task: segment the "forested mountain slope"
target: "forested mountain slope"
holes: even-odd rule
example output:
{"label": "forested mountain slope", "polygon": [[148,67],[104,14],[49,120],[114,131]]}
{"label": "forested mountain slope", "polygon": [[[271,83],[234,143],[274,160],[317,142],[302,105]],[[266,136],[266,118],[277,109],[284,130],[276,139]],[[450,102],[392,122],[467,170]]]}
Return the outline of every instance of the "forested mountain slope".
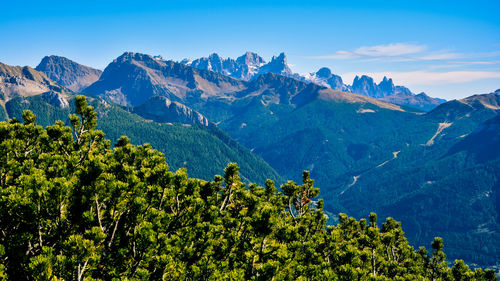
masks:
{"label": "forested mountain slope", "polygon": [[[105,132],[109,139],[116,140],[124,135],[128,136],[134,144],[150,143],[154,148],[164,153],[169,162],[171,169],[187,168],[189,175],[209,180],[215,174],[220,173],[229,162],[237,162],[247,170],[241,174],[244,180],[264,183],[268,178],[280,181],[281,177],[266,163],[259,157],[240,145],[220,129],[201,126],[176,123],[157,123],[150,120],[146,120],[135,114],[128,112],[119,106],[95,99],[91,99],[90,103],[95,109],[100,119],[98,128]],[[63,108],[54,106],[46,102],[41,95],[23,98],[17,98],[9,101],[6,106],[9,117],[21,119],[22,111],[28,109],[38,114],[38,123],[45,126],[52,124],[57,120],[68,122],[68,114],[74,110],[74,106]],[[67,101],[74,105],[74,96]]]}
{"label": "forested mountain slope", "polygon": [[273,181],[266,181],[265,187],[242,183],[239,174],[239,167],[233,163],[225,167],[224,176],[217,176],[211,181],[188,178],[185,170],[170,172],[164,156],[149,145],[133,146],[127,137],[121,137],[112,149],[103,132],[95,130],[97,114],[81,95],[76,100],[75,114],[70,117],[71,128],[59,121],[45,129],[35,123],[37,118],[31,111],[23,111],[23,124],[16,120],[0,123],[0,149],[10,151],[0,155],[0,278],[15,280],[48,279],[75,280],[111,280],[116,279],[139,280],[317,280],[321,279],[344,280],[454,280],[494,281],[496,277],[492,270],[471,269],[460,260],[455,261],[452,268],[447,265],[442,238],[434,238],[431,254],[424,248],[416,250],[408,244],[400,224],[391,218],[380,224],[375,213],[370,213],[369,220],[358,220],[340,213],[338,226],[327,226],[322,199],[317,199],[319,192],[307,171],[302,174],[302,185],[289,180],[278,193]]}
{"label": "forested mountain slope", "polygon": [[[262,74],[249,81],[238,80],[212,71],[193,68],[188,65],[135,53],[125,53],[108,66],[99,80],[84,91],[90,95],[119,103],[128,107],[102,104],[100,108],[112,108],[113,118],[103,121],[100,125],[114,139],[127,132],[135,143],[150,142],[157,148],[167,153],[167,158],[175,168],[185,166],[204,179],[224,167],[224,161],[241,161],[232,156],[219,158],[214,168],[209,155],[226,155],[230,152],[209,154],[222,149],[208,145],[210,153],[200,153],[211,138],[198,142],[196,138],[187,137],[175,138],[174,133],[200,130],[228,141],[224,151],[247,151],[237,154],[246,159],[241,165],[246,170],[254,165],[249,159],[255,156],[217,129],[168,125],[169,119],[187,123],[215,125],[254,153],[260,156],[284,178],[298,180],[302,170],[310,170],[318,186],[322,187],[325,207],[331,222],[336,222],[338,211],[361,218],[372,211],[401,220],[413,245],[423,245],[435,235],[443,236],[449,243],[448,253],[451,258],[464,257],[467,263],[499,267],[499,246],[497,186],[498,157],[485,148],[496,146],[495,121],[500,109],[500,91],[445,103],[427,113],[419,112],[366,96],[334,90],[273,73]],[[261,182],[269,175],[277,176],[264,162],[257,165],[246,178],[256,178]],[[28,103],[20,100],[17,104],[17,116]],[[126,111],[135,112],[148,119],[167,123],[158,123],[147,121]],[[392,82],[387,79],[380,86],[393,88]],[[182,147],[182,151],[189,151],[192,145],[194,153],[183,154],[175,147]],[[41,110],[41,116],[51,116],[52,112]],[[169,143],[162,141],[158,137],[169,139]],[[469,245],[481,246],[473,250]],[[169,160],[169,154],[178,156]]]}
{"label": "forested mountain slope", "polygon": [[[416,245],[421,245],[433,235],[437,234],[450,239],[449,253],[452,258],[460,256],[467,251],[466,262],[495,266],[500,259],[494,237],[499,234],[495,226],[488,227],[491,231],[476,231],[497,216],[496,210],[495,200],[483,205],[485,210],[461,209],[471,215],[461,222],[462,226],[442,228],[426,219],[414,224],[419,212],[410,212],[393,207],[417,192],[423,192],[424,196],[432,196],[424,192],[432,192],[433,188],[446,190],[451,183],[448,177],[455,178],[463,171],[471,171],[470,179],[480,187],[471,187],[469,182],[461,181],[455,193],[461,198],[482,196],[496,186],[497,180],[491,169],[462,152],[452,153],[451,148],[476,130],[482,123],[498,114],[498,92],[445,103],[426,114],[362,95],[337,91],[272,73],[263,74],[250,81],[240,81],[212,72],[209,76],[205,70],[190,69],[187,65],[180,66],[172,62],[168,62],[173,69],[182,69],[186,73],[197,73],[211,79],[209,84],[193,82],[193,90],[162,93],[198,111],[252,151],[261,156],[283,177],[297,180],[297,176],[304,169],[310,170],[318,185],[322,187],[325,200],[325,210],[334,214],[341,211],[360,217],[373,209],[401,220],[408,225],[409,240]],[[181,85],[189,84],[192,76],[181,76],[165,70],[164,61],[158,61],[148,56],[135,54],[132,59],[123,60],[123,65],[131,65],[140,69],[132,73],[151,73],[150,69],[161,70],[162,78],[172,82],[165,84],[176,89]],[[467,203],[455,198],[441,196],[443,208],[433,208],[430,203],[414,203],[426,205],[430,217],[446,219],[451,223],[456,209]],[[464,236],[470,236],[469,241],[488,241],[484,251],[465,250]],[[203,89],[202,85],[224,85],[222,81],[238,87],[227,88],[215,87]],[[133,88],[132,96],[151,92]],[[121,82],[112,87],[124,89],[128,86]],[[109,68],[110,77],[121,72]],[[496,167],[495,161],[487,164]],[[155,85],[149,81],[143,85]],[[476,173],[475,168],[484,171]],[[485,170],[487,175],[480,176]]]}

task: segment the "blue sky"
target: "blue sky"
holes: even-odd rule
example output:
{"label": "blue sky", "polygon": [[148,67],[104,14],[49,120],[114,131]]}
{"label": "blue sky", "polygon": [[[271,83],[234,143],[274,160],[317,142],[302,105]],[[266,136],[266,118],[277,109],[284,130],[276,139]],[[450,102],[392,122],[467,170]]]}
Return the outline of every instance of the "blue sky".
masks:
{"label": "blue sky", "polygon": [[379,81],[384,75],[393,78],[396,84],[407,86],[416,93],[424,91],[430,95],[450,99],[494,91],[500,87],[500,1],[315,1],[181,1],[91,1],[10,1],[3,3],[0,13],[0,61],[8,64],[36,66],[43,56],[51,54],[65,56],[80,63],[102,69],[111,61],[125,51],[142,52],[170,59],[195,58],[216,52],[225,57],[236,57],[247,51],[257,52],[267,60],[281,52],[285,52],[292,70],[299,73],[312,72],[325,65],[343,77],[345,83],[350,84],[355,75],[367,74]]}

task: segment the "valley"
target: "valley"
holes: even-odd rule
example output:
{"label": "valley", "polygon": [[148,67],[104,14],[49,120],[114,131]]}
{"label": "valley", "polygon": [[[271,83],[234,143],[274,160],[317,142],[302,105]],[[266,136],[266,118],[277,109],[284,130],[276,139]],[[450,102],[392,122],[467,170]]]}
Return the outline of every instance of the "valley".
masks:
{"label": "valley", "polygon": [[[395,95],[411,97],[412,102],[425,95],[415,95],[404,86],[394,86],[392,79],[385,78],[379,85],[367,76],[357,77],[352,85],[345,85],[328,69],[320,69],[317,74],[302,77],[290,71],[284,54],[275,57],[267,64],[260,56],[250,52],[234,60],[225,60],[215,55],[197,60],[177,62],[142,54],[126,52],[110,63],[101,74],[65,60],[52,60],[49,67],[37,67],[44,82],[4,70],[2,89],[13,87],[10,78],[26,79],[33,83],[40,83],[39,90],[32,87],[10,92],[2,98],[5,119],[14,117],[21,119],[23,109],[30,109],[38,116],[37,123],[46,126],[59,119],[67,122],[76,92],[88,96],[99,116],[99,127],[113,141],[126,134],[134,144],[149,143],[164,154],[172,170],[185,167],[190,175],[207,180],[213,175],[221,172],[228,162],[239,162],[243,181],[263,184],[268,177],[280,185],[287,179],[298,181],[303,170],[310,170],[331,222],[338,221],[336,214],[343,212],[358,218],[366,217],[371,211],[401,221],[411,244],[415,247],[427,244],[436,235],[445,238],[449,258],[462,257],[467,263],[485,266],[497,266],[500,255],[499,191],[499,156],[482,148],[483,143],[492,149],[500,144],[500,139],[490,137],[499,130],[481,131],[484,127],[494,128],[500,112],[500,91],[447,102],[426,97],[432,106],[421,104],[412,108],[408,102],[396,103]],[[483,245],[474,251],[465,247],[465,243]],[[67,86],[89,84],[73,92]]]}

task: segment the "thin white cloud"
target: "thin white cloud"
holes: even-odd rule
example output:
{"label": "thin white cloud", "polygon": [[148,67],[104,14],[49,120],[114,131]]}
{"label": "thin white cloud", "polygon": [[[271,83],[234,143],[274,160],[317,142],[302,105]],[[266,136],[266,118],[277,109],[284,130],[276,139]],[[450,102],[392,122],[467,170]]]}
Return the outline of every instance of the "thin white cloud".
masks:
{"label": "thin white cloud", "polygon": [[[372,78],[376,81],[380,81],[385,76],[393,78],[395,84],[409,86],[436,85],[458,84],[486,79],[500,79],[500,72],[490,71],[451,71],[445,72],[423,71],[411,71],[407,72],[382,72],[364,73]],[[341,75],[345,82],[352,81],[356,75],[361,75],[358,73],[345,73]]]}
{"label": "thin white cloud", "polygon": [[428,52],[427,45],[403,43],[392,43],[383,45],[367,46],[360,47],[354,50],[339,50],[331,55],[310,57],[317,59],[354,59],[375,60],[396,61],[400,62],[415,61],[436,61],[449,60],[463,58],[462,54],[445,51],[433,52]]}
{"label": "thin white cloud", "polygon": [[404,43],[390,43],[392,44],[369,46],[363,46],[351,51],[349,50],[338,50],[332,55],[316,57],[319,58],[330,58],[341,59],[364,58],[372,58],[391,57],[395,57],[418,53],[425,51],[428,48],[424,45],[420,45]]}
{"label": "thin white cloud", "polygon": [[450,61],[450,63],[466,65],[499,65],[500,63],[500,61]]}
{"label": "thin white cloud", "polygon": [[425,51],[427,47],[423,45],[418,45],[402,43],[392,43],[394,44],[383,45],[369,46],[361,47],[357,49],[352,53],[357,55],[369,57],[388,57],[399,56],[418,53]]}
{"label": "thin white cloud", "polygon": [[462,55],[457,53],[432,53],[434,54],[430,54],[419,56],[416,57],[415,60],[422,60],[426,61],[437,60],[447,60],[456,59],[462,57]]}

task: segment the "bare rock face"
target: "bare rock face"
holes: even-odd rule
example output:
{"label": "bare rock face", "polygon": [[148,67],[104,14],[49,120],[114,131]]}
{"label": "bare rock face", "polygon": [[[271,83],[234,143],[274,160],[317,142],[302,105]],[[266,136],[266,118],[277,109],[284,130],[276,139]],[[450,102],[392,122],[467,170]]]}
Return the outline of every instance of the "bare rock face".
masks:
{"label": "bare rock face", "polygon": [[[200,69],[208,70],[226,75],[230,76],[235,72],[237,68],[236,63],[232,58],[225,59],[221,58],[218,54],[214,53],[207,58],[196,59],[189,64],[193,67]],[[240,77],[235,77],[238,78]]]}
{"label": "bare rock face", "polygon": [[352,87],[352,92],[355,93],[364,95],[376,98],[380,98],[384,96],[383,95],[379,89],[378,86],[371,77],[364,75],[360,77],[356,76],[353,82]]}
{"label": "bare rock face", "polygon": [[8,100],[15,97],[19,96],[23,97],[37,95],[47,92],[54,91],[52,92],[63,93],[67,91],[62,87],[47,77],[45,74],[27,66],[22,67],[20,66],[12,66],[0,63],[0,92],[2,92],[4,100]]}
{"label": "bare rock face", "polygon": [[235,60],[230,58],[224,59],[215,53],[210,55],[209,57],[203,57],[192,61],[187,59],[180,62],[198,69],[208,70],[219,73],[224,75],[243,80],[248,81],[255,79],[262,74],[272,73],[294,78],[298,78],[297,74],[294,74],[288,66],[286,57],[284,53],[273,57],[269,63],[266,63],[264,59],[257,54],[251,52],[247,52]]}
{"label": "bare rock face", "polygon": [[243,81],[239,80],[210,71],[194,68],[177,62],[160,60],[145,54],[126,52],[109,64],[104,71],[99,80],[94,83],[83,91],[87,94],[97,96],[122,105],[133,106],[141,105],[152,97],[163,96],[173,101],[196,103],[201,103],[211,97],[229,98],[230,94],[245,88]]}
{"label": "bare rock face", "polygon": [[58,93],[51,91],[50,92],[46,92],[41,95],[42,98],[48,103],[54,106],[61,108],[67,108],[69,107],[69,103],[68,102],[64,97],[64,96]]}
{"label": "bare rock face", "polygon": [[236,59],[236,63],[239,68],[233,73],[232,77],[238,78],[249,81],[248,80],[252,79],[262,65],[266,64],[265,63],[264,59],[255,53],[250,52],[246,52],[245,54],[241,56]]}
{"label": "bare rock face", "polygon": [[284,53],[282,53],[278,56],[274,56],[271,61],[267,64],[262,66],[259,70],[258,74],[273,73],[289,77],[293,75],[293,74],[287,63],[287,61],[286,57]]}
{"label": "bare rock face", "polygon": [[424,93],[416,94],[412,93],[409,89],[403,86],[395,86],[391,78],[384,77],[382,81],[378,84],[375,83],[371,77],[364,75],[360,77],[356,76],[350,89],[351,92],[379,99],[395,104],[411,107],[423,111],[429,111],[433,109],[444,102],[445,100],[430,97]]}
{"label": "bare rock face", "polygon": [[266,64],[264,59],[255,53],[247,52],[235,60],[231,58],[225,59],[214,53],[206,57],[199,58],[192,61],[188,59],[181,60],[181,63],[199,69],[208,70],[222,74],[231,77],[248,81],[254,78],[259,71],[260,67]]}
{"label": "bare rock face", "polygon": [[79,92],[93,83],[98,80],[103,71],[86,66],[77,63],[64,57],[56,56],[46,56],[35,69],[46,74],[48,78],[52,79],[59,84],[75,92]]}
{"label": "bare rock face", "polygon": [[152,98],[140,106],[136,107],[133,111],[144,118],[153,120],[159,122],[179,123],[188,124],[193,124],[205,126],[209,126],[212,125],[205,116],[178,102],[172,101],[165,97],[157,96]]}

